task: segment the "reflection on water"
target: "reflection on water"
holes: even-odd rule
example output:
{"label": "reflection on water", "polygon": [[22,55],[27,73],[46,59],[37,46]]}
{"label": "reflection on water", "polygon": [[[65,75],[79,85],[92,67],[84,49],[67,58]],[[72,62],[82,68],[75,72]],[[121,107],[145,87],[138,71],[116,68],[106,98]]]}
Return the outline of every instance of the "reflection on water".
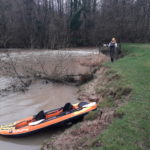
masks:
{"label": "reflection on water", "polygon": [[[49,83],[51,84],[43,84],[40,82],[36,83],[34,83],[26,93],[13,93],[6,96],[0,96],[0,124],[4,124],[16,121],[25,117],[30,116],[35,114],[41,110],[48,110],[56,108],[62,106],[67,102],[75,103],[77,102],[76,97],[76,93],[77,89],[74,87],[67,86],[65,85]],[[6,150],[12,150],[12,148],[15,150],[40,150],[40,148],[44,140],[50,137],[51,135],[61,131],[62,129],[57,130],[55,129],[54,131],[50,130],[44,131],[39,133],[32,136],[21,138],[16,138],[14,139],[2,137],[0,135],[0,141],[1,149]],[[1,81],[0,84],[1,86]]]}

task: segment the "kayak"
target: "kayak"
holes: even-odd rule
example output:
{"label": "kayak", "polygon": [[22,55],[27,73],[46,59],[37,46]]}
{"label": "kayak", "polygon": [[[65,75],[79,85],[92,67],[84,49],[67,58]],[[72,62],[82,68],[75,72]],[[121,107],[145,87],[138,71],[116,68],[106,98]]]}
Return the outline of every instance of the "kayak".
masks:
{"label": "kayak", "polygon": [[74,121],[84,117],[87,114],[91,111],[96,110],[97,106],[98,105],[94,102],[90,103],[85,102],[81,102],[76,104],[66,103],[64,106],[64,107],[59,108],[45,112],[43,110],[38,113],[37,114],[20,120],[6,125],[0,125],[0,135],[10,137],[16,137],[21,136],[30,135],[34,133],[49,127],[53,127],[52,126],[64,124],[70,122],[74,122]]}

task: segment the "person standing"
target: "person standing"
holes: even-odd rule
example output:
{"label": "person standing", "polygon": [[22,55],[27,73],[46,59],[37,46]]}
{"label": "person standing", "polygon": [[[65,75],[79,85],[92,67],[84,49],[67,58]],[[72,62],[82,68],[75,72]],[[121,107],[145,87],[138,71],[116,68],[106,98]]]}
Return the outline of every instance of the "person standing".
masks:
{"label": "person standing", "polygon": [[111,41],[108,46],[109,46],[110,50],[110,54],[111,62],[115,61],[114,60],[116,50],[117,46],[117,43],[115,38],[113,37]]}

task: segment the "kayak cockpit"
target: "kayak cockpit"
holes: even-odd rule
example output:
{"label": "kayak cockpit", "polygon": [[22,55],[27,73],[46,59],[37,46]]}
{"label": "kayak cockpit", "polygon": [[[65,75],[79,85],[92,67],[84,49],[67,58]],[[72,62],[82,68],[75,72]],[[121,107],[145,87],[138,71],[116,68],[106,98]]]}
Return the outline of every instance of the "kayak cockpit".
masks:
{"label": "kayak cockpit", "polygon": [[25,120],[20,122],[15,125],[14,124],[15,129],[17,129],[30,125],[28,126],[33,126],[41,123],[47,121],[55,119],[59,117],[73,112],[74,110],[75,112],[76,107],[75,107],[69,103],[68,103],[64,105],[64,107],[56,109],[57,110],[53,110],[51,111],[45,112],[42,110],[31,118],[30,120]]}
{"label": "kayak cockpit", "polygon": [[81,118],[89,112],[94,110],[98,107],[97,106],[95,102],[94,103],[80,102],[82,103],[75,104],[73,105],[69,103],[65,104],[64,107],[59,108],[45,112],[43,110],[38,113],[35,115],[18,121],[11,124],[5,125],[0,126],[0,135],[9,136],[19,136],[33,133],[45,128],[55,125],[60,124],[66,123],[72,121],[70,122],[74,121],[73,122]]}

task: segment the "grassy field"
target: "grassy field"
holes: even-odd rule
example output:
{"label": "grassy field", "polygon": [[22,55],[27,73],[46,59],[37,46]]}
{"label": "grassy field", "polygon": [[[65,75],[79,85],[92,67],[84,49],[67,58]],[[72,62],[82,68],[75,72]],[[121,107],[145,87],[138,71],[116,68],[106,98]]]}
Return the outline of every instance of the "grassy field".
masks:
{"label": "grassy field", "polygon": [[121,107],[116,110],[120,113],[124,114],[122,119],[114,119],[113,123],[108,127],[108,129],[103,132],[103,134],[98,137],[96,141],[102,143],[101,146],[92,148],[92,150],[150,150],[150,44],[123,44],[122,47],[123,50],[126,55],[125,57],[113,63],[108,63],[104,65],[111,67],[111,69],[120,74],[123,78],[119,84],[131,87],[132,89],[130,99],[127,104]]}

